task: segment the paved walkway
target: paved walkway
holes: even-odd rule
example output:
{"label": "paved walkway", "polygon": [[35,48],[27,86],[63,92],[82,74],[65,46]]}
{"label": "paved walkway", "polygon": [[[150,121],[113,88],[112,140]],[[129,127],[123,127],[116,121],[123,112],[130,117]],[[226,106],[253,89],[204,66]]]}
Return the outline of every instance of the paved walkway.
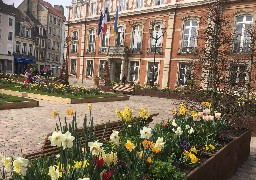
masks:
{"label": "paved walkway", "polygon": [[[45,101],[40,101],[40,107],[9,110],[0,110],[0,140],[0,152],[5,155],[19,156],[23,153],[31,153],[40,150],[47,134],[53,132],[58,121],[51,116],[51,112],[55,109],[61,116],[61,120],[66,114],[66,109],[72,108],[76,110],[77,116],[78,127],[82,127],[84,115],[89,113],[89,111],[86,104],[68,104]],[[170,99],[148,97],[136,96],[131,96],[130,101],[121,101],[111,102],[93,103],[92,105],[95,124],[105,123],[109,121],[117,121],[118,119],[115,114],[115,109],[123,110],[126,105],[138,112],[141,107],[148,109],[153,113],[161,113],[155,118],[153,123],[160,122],[171,117],[174,104],[178,104],[178,102]],[[256,179],[256,138],[254,137],[251,142],[251,155],[244,165],[240,168],[232,179],[233,180],[246,179]],[[67,121],[71,123],[71,117],[67,117]]]}

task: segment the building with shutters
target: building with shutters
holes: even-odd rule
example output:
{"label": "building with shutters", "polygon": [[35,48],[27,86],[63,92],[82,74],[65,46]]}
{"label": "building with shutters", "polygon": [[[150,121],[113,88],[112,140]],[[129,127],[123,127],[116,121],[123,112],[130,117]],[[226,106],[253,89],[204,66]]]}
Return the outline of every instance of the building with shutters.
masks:
{"label": "building with shutters", "polygon": [[[174,89],[179,86],[185,86],[191,78],[193,73],[190,65],[194,58],[192,53],[202,41],[198,36],[207,25],[202,21],[202,17],[206,15],[206,9],[211,0],[138,0],[105,0],[101,1],[95,0],[87,1],[77,0],[73,0],[68,8],[68,19],[66,25],[66,34],[73,38],[69,48],[70,51],[66,53],[69,66],[69,72],[73,78],[81,79],[92,79],[96,76],[100,76],[104,67],[104,62],[108,60],[111,81],[119,82],[123,74],[125,74],[129,82],[134,82],[143,85],[148,85],[154,74],[156,80],[155,83],[161,88],[167,87]],[[231,59],[234,58],[236,50],[243,52],[248,43],[249,36],[244,32],[248,25],[254,24],[256,19],[256,2],[249,0],[243,1],[233,0],[228,2],[227,13],[230,15],[233,26],[229,33],[238,34],[234,40],[235,43],[230,47]],[[235,84],[246,81],[248,75],[243,75],[245,70],[248,69],[248,61],[239,64],[233,63],[229,63],[229,71],[225,73],[230,78],[230,82]],[[111,19],[108,23],[108,30],[106,35],[101,33],[98,37],[97,32],[100,15],[107,7],[109,11]],[[118,31],[115,37],[112,33],[116,11],[118,7]],[[252,87],[256,88],[255,81],[255,69],[253,66],[252,71]],[[156,41],[152,37],[160,37],[163,31],[162,27],[166,29],[165,35]],[[197,84],[207,89],[207,82],[200,81]],[[208,72],[203,70],[198,73],[203,76],[209,76]],[[153,26],[151,21],[155,21]]]}

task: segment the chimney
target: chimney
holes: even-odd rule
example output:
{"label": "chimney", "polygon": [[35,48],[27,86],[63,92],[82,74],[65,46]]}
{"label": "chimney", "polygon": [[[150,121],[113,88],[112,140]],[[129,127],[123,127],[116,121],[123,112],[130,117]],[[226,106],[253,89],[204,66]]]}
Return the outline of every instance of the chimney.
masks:
{"label": "chimney", "polygon": [[61,5],[54,5],[54,8],[61,12],[62,15],[64,15],[64,7]]}

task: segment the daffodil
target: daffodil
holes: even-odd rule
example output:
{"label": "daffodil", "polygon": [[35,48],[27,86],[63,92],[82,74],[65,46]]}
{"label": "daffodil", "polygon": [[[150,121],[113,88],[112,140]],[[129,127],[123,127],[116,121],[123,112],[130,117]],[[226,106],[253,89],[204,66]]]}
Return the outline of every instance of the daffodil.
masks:
{"label": "daffodil", "polygon": [[113,130],[112,134],[110,136],[110,141],[115,144],[118,145],[120,144],[120,137],[118,136],[119,132],[114,130]]}
{"label": "daffodil", "polygon": [[191,163],[197,163],[199,159],[192,153],[188,153],[190,154],[188,155],[191,161]]}
{"label": "daffodil", "polygon": [[135,145],[129,140],[128,139],[125,145],[126,149],[131,152],[135,147]]}
{"label": "daffodil", "polygon": [[50,166],[49,169],[48,175],[51,177],[51,180],[56,180],[60,177],[60,173],[58,169],[54,166]]}
{"label": "daffodil", "polygon": [[90,110],[91,112],[92,108],[92,104],[88,104],[88,110]]}
{"label": "daffodil", "polygon": [[68,109],[66,112],[68,116],[73,116],[75,114],[75,110],[73,109]]}
{"label": "daffodil", "polygon": [[56,111],[52,111],[52,116],[55,118],[59,115]]}
{"label": "daffodil", "polygon": [[144,126],[142,130],[140,130],[140,134],[141,136],[140,137],[145,139],[149,139],[152,135],[152,129]]}
{"label": "daffodil", "polygon": [[101,156],[105,163],[107,163],[109,165],[113,164],[116,165],[117,163],[117,153],[111,151],[110,153],[106,153],[103,151],[101,155]]}
{"label": "daffodil", "polygon": [[152,158],[149,156],[146,160],[146,162],[150,164],[151,162],[152,164]]}
{"label": "daffodil", "polygon": [[63,139],[63,135],[61,131],[55,132],[57,131],[54,131],[51,136],[47,137],[49,138],[47,139],[51,141],[51,146],[54,146],[61,147],[61,146]]}
{"label": "daffodil", "polygon": [[63,133],[62,140],[62,145],[63,149],[70,148],[73,146],[73,140],[75,139],[74,135],[73,137],[69,131],[67,131],[64,135]]}
{"label": "daffodil", "polygon": [[10,157],[4,157],[4,159],[3,157],[1,161],[2,163],[5,168],[5,170],[9,171],[10,169],[11,171],[12,165],[12,158]]}
{"label": "daffodil", "polygon": [[95,141],[93,142],[89,142],[88,145],[90,147],[90,151],[92,154],[93,155],[99,155],[102,151],[101,146],[104,144],[102,143],[97,142],[99,141]]}
{"label": "daffodil", "polygon": [[163,137],[158,137],[158,138],[154,146],[154,148],[157,148],[161,150],[165,147],[164,146],[165,142],[163,141]]}
{"label": "daffodil", "polygon": [[13,171],[20,175],[25,176],[26,176],[26,169],[28,168],[26,168],[28,164],[29,161],[26,159],[20,157],[16,158],[13,162]]}

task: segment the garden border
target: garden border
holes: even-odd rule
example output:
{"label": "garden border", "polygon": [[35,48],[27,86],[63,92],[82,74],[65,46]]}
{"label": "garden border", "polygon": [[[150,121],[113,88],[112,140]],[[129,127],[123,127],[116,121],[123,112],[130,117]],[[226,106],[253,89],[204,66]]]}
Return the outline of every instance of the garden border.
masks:
{"label": "garden border", "polygon": [[15,91],[3,89],[0,89],[0,93],[11,95],[28,98],[35,99],[52,101],[57,102],[67,103],[69,104],[88,103],[101,102],[105,102],[120,101],[129,100],[130,96],[111,96],[105,97],[87,98],[65,98],[53,96],[44,95],[31,93]]}
{"label": "garden border", "polygon": [[215,154],[199,166],[190,172],[187,176],[187,180],[203,180],[208,179],[210,180],[229,179],[236,171],[249,156],[250,154],[251,129],[246,131],[241,135],[233,140],[222,148]]}
{"label": "garden border", "polygon": [[31,101],[14,102],[4,102],[4,103],[0,105],[0,110],[14,109],[27,108],[39,107],[39,101],[33,100],[29,100]]}

